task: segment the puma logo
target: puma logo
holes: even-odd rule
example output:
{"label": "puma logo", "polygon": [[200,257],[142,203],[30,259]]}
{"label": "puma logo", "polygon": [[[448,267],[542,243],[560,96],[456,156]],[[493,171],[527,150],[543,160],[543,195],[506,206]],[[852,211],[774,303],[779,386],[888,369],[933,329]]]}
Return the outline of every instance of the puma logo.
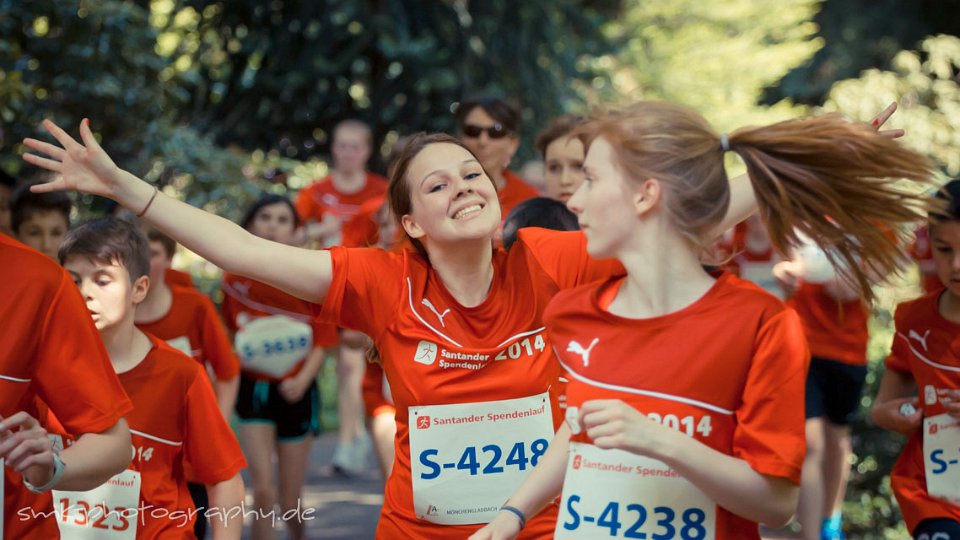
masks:
{"label": "puma logo", "polygon": [[929,328],[922,336],[915,331],[911,329],[909,332],[909,337],[919,342],[923,347],[924,351],[928,351],[928,347],[926,341],[930,333]]}
{"label": "puma logo", "polygon": [[425,306],[435,314],[440,322],[441,326],[445,328],[444,317],[450,312],[449,308],[442,312],[441,314],[427,298],[422,299],[422,304]]}
{"label": "puma logo", "polygon": [[589,366],[589,356],[592,349],[599,341],[599,338],[595,338],[586,349],[576,341],[570,341],[567,348],[567,352],[571,352],[581,356],[583,363],[585,367]]}

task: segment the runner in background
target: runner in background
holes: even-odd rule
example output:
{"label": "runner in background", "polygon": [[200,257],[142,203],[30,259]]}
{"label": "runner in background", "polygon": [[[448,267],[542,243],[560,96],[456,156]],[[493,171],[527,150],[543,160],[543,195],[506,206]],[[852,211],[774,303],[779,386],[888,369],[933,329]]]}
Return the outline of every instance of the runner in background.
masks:
{"label": "runner in background", "polygon": [[[194,360],[134,326],[135,311],[146,296],[149,285],[150,260],[147,240],[136,226],[117,218],[102,218],[79,226],[66,237],[58,256],[80,290],[123,387],[134,406],[127,416],[132,436],[132,461],[128,469],[91,491],[56,490],[53,495],[62,537],[93,536],[98,538],[185,539],[194,538],[195,508],[186,483],[188,474],[205,485],[212,510],[220,514],[211,521],[215,538],[240,538],[243,525],[242,508],[244,489],[240,471],[247,465],[235,437],[219,410],[205,372]],[[64,432],[65,445],[69,446],[70,437]],[[199,509],[200,520],[207,509]]]}
{"label": "runner in background", "polygon": [[[213,389],[221,412],[225,420],[229,422],[236,400],[239,384],[240,365],[215,307],[209,299],[192,286],[186,287],[170,285],[170,266],[176,250],[176,242],[153,228],[147,232],[150,254],[150,286],[143,301],[138,305],[135,316],[136,325],[145,332],[163,340],[169,345],[197,361],[212,378]],[[205,508],[208,504],[206,489],[202,483],[196,482],[188,475],[190,493],[196,508]],[[198,518],[195,524],[196,538],[205,539],[207,520]]]}
{"label": "runner in background", "polygon": [[[53,513],[52,489],[91,489],[125,468],[130,461],[130,436],[124,416],[133,408],[111,367],[107,353],[81,297],[65,271],[55,262],[7,236],[0,234],[0,296],[5,299],[0,305],[0,389],[0,470],[3,476],[0,493],[3,503],[0,515],[0,539],[57,538],[57,518]],[[77,442],[69,448],[52,448],[45,425],[41,424],[47,406],[56,413]],[[44,410],[38,410],[38,399],[44,403]]]}
{"label": "runner in background", "polygon": [[579,139],[570,136],[571,131],[584,122],[584,117],[572,115],[564,115],[553,120],[544,130],[539,133],[534,145],[544,158],[544,173],[545,187],[543,196],[560,201],[565,204],[583,181],[584,177],[583,162],[585,154],[583,144]]}
{"label": "runner in background", "polygon": [[[536,512],[563,491],[555,538],[599,538],[618,534],[726,540],[759,539],[758,522],[782,525],[795,513],[803,459],[804,421],[799,408],[809,356],[797,314],[760,288],[727,274],[715,279],[701,267],[700,255],[709,244],[731,198],[723,162],[726,150],[736,151],[743,159],[774,244],[782,249],[797,240],[795,226],[839,252],[842,260],[870,260],[878,270],[893,270],[903,262],[894,242],[869,222],[900,224],[915,220],[922,203],[895,188],[900,177],[927,181],[933,169],[926,159],[865,127],[830,115],[717,135],[701,115],[667,103],[641,102],[626,109],[601,114],[581,129],[589,145],[585,165],[587,179],[569,203],[586,234],[588,253],[595,257],[615,257],[623,262],[628,275],[558,293],[543,314],[552,344],[571,379],[567,389],[567,420],[531,475],[489,526],[471,538],[513,538]],[[866,273],[855,269],[853,278],[870,294]],[[825,213],[841,209],[843,222],[826,219]]]}
{"label": "runner in background", "polygon": [[[537,191],[523,182],[521,178],[507,168],[518,149],[520,142],[520,113],[510,103],[497,98],[485,97],[461,102],[454,113],[463,143],[479,160],[485,172],[495,184],[501,209],[501,219],[505,219],[514,206],[525,200],[538,196]],[[500,233],[496,240],[500,241]]]}
{"label": "runner in background", "polygon": [[724,234],[714,248],[716,254],[715,259],[719,262],[722,269],[740,278],[754,283],[773,295],[784,300],[787,296],[782,284],[774,273],[774,268],[782,259],[775,251],[766,228],[758,215],[754,215]]}
{"label": "runner in background", "polygon": [[[373,137],[369,126],[357,120],[345,120],[336,125],[333,131],[331,150],[333,165],[330,175],[301,191],[296,200],[296,208],[308,237],[324,248],[342,245],[344,236],[350,234],[348,222],[361,212],[363,204],[368,201],[382,198],[386,191],[386,179],[365,169],[372,152]],[[364,351],[355,340],[347,339],[334,354],[337,358],[337,373],[339,436],[333,459],[334,470],[345,475],[357,474],[362,468],[369,450],[369,442],[364,424],[361,388],[365,359]]]}
{"label": "runner in background", "polygon": [[804,540],[841,540],[844,536],[842,530],[842,505],[845,495],[852,451],[850,425],[857,413],[867,373],[868,309],[856,287],[835,272],[823,251],[811,241],[806,241],[794,251],[794,259],[778,263],[774,271],[785,290],[790,292],[787,304],[796,310],[801,320],[812,356],[805,392],[806,450],[797,519],[802,527]]}
{"label": "runner in background", "polygon": [[572,231],[579,230],[576,215],[569,211],[564,203],[551,198],[541,197],[536,197],[522,202],[513,209],[504,221],[503,230],[503,244],[505,249],[509,251],[512,246],[516,241],[519,230],[529,227],[536,227],[559,231]]}
{"label": "runner in background", "polygon": [[[320,318],[370,335],[381,354],[397,408],[397,456],[393,473],[388,480],[378,534],[380,538],[429,538],[468,534],[497,514],[497,508],[537,460],[560,421],[555,382],[560,370],[551,349],[546,347],[541,316],[544,306],[557,292],[622,270],[618,263],[592,260],[585,254],[583,234],[527,229],[509,253],[490,248],[502,220],[495,186],[476,158],[457,140],[445,135],[418,135],[401,154],[391,184],[391,208],[417,250],[393,254],[374,249],[305,250],[262,239],[225,220],[163,195],[157,189],[116,167],[96,141],[86,120],[81,125],[82,146],[49,120],[43,124],[69,150],[34,139],[25,140],[26,146],[51,156],[24,155],[28,162],[61,173],[59,181],[40,190],[76,189],[114,197],[206,259],[231,272],[266,281],[310,302],[323,302]],[[733,195],[728,218],[719,224],[716,235],[755,209],[749,183],[739,180],[731,184]],[[556,509],[531,520],[527,538],[551,534]],[[478,462],[485,446],[493,446],[485,452],[484,465]],[[489,461],[499,452],[498,464]]]}
{"label": "runner in background", "polygon": [[14,235],[20,241],[56,261],[59,247],[70,227],[70,214],[73,206],[70,197],[63,193],[53,193],[37,194],[30,191],[30,186],[37,184],[32,182],[20,185],[14,192],[10,202],[11,218],[11,225]]}
{"label": "runner in background", "polygon": [[935,195],[945,207],[931,212],[928,226],[936,272],[942,287],[918,299],[900,304],[894,314],[896,330],[893,345],[872,411],[872,419],[880,427],[910,436],[889,477],[909,532],[918,540],[960,540],[960,441],[960,370],[960,180],[952,180]]}
{"label": "runner in background", "polygon": [[[236,410],[241,421],[240,434],[248,460],[255,507],[263,512],[271,512],[278,503],[282,514],[299,506],[312,443],[320,432],[317,376],[325,357],[325,347],[337,342],[337,327],[314,322],[309,304],[265,283],[238,275],[227,270],[221,283],[224,296],[221,308],[227,327],[234,335],[235,347],[242,361],[241,381]],[[264,195],[249,208],[241,223],[243,228],[258,237],[284,244],[292,242],[299,224],[296,212],[289,199],[280,195]],[[275,538],[271,520],[258,520],[253,523],[254,538],[259,539]],[[304,536],[303,524],[297,520],[285,523],[291,539],[298,539]]]}

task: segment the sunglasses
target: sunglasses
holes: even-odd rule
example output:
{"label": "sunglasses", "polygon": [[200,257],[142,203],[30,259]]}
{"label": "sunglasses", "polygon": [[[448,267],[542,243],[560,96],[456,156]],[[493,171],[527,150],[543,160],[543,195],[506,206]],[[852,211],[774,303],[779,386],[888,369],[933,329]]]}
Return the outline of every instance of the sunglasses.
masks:
{"label": "sunglasses", "polygon": [[490,139],[499,139],[505,137],[511,132],[499,123],[495,123],[493,126],[485,127],[469,124],[463,126],[462,131],[465,136],[471,138],[479,138],[484,131],[485,131]]}

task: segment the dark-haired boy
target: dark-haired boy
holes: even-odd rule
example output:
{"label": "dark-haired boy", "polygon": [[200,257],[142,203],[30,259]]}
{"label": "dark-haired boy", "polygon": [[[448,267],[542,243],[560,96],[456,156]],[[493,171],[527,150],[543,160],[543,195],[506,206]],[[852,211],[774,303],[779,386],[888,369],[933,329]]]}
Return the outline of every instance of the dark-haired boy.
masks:
{"label": "dark-haired boy", "polygon": [[25,183],[15,189],[10,200],[11,226],[13,233],[19,241],[56,260],[58,249],[69,229],[72,203],[68,195],[62,192],[42,193],[32,193],[29,188],[37,183]]}
{"label": "dark-haired boy", "polygon": [[128,470],[91,492],[62,492],[54,496],[63,515],[59,521],[61,529],[89,529],[92,521],[83,508],[101,508],[102,525],[125,529],[136,527],[136,538],[192,538],[196,513],[187,489],[185,468],[192,470],[192,477],[206,484],[211,504],[221,519],[212,519],[216,537],[240,539],[242,523],[239,511],[245,493],[239,471],[247,465],[238,443],[219,410],[211,387],[200,365],[160,340],[141,331],[134,324],[135,309],[149,291],[149,248],[145,237],[135,226],[113,217],[87,223],[68,233],[58,256],[80,289],[123,387],[135,406],[127,417],[133,441],[133,459]]}

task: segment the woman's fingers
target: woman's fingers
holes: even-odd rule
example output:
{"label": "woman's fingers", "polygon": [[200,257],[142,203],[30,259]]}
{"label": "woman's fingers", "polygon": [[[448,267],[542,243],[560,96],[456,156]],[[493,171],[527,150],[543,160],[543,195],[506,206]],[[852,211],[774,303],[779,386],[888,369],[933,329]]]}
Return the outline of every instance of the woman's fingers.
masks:
{"label": "woman's fingers", "polygon": [[878,132],[879,135],[890,138],[899,138],[905,135],[905,131],[902,129],[895,129],[893,130],[883,130]]}
{"label": "woman's fingers", "polygon": [[99,149],[100,147],[89,126],[89,119],[84,118],[80,125],[80,132],[81,138],[85,146],[89,149]]}
{"label": "woman's fingers", "polygon": [[[44,169],[56,172],[61,172],[63,165],[60,161],[53,160],[29,153],[25,153],[22,157],[27,162]],[[54,182],[47,183],[31,186],[31,191],[35,193],[42,193],[51,191],[55,191],[53,186]]]}
{"label": "woman's fingers", "polygon": [[43,125],[47,131],[57,139],[66,151],[81,147],[81,145],[62,129],[49,119],[44,119]]}
{"label": "woman's fingers", "polygon": [[24,145],[32,149],[47,155],[58,160],[62,160],[66,153],[63,148],[57,146],[41,140],[30,138],[25,138],[23,141]]}
{"label": "woman's fingers", "polygon": [[892,115],[896,111],[898,106],[897,102],[893,102],[880,113],[871,121],[871,125],[879,129]]}

